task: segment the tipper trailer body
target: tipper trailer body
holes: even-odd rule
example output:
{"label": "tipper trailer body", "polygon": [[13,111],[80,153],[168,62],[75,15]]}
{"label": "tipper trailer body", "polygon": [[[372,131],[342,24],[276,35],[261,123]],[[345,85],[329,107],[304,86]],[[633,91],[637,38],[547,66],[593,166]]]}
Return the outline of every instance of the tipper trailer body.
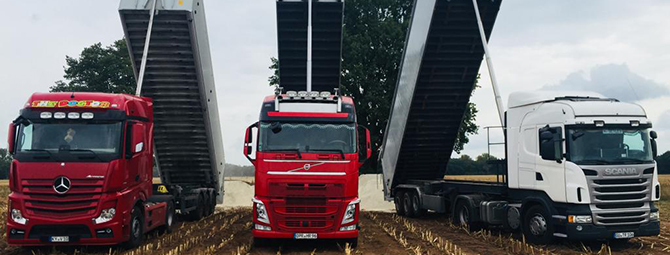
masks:
{"label": "tipper trailer body", "polygon": [[474,228],[490,225],[500,225],[515,230],[521,230],[531,242],[546,243],[557,237],[573,239],[625,239],[637,236],[657,235],[659,231],[658,208],[653,204],[660,199],[660,187],[654,159],[656,152],[656,133],[650,130],[651,123],[640,106],[584,92],[521,92],[510,95],[508,110],[502,116],[506,160],[491,162],[499,169],[497,182],[453,181],[444,179],[454,142],[468,102],[484,52],[479,30],[489,36],[501,1],[477,1],[482,25],[478,28],[474,1],[428,1],[416,0],[389,122],[380,154],[380,164],[383,169],[385,198],[395,202],[398,214],[419,218],[428,210],[439,212],[452,212],[453,222]]}
{"label": "tipper trailer body", "polygon": [[[8,243],[12,245],[109,245],[123,243],[132,246],[140,245],[146,232],[159,228],[169,231],[177,213],[195,220],[213,213],[217,200],[222,201],[223,152],[202,1],[155,1],[121,0],[120,12],[134,71],[138,81],[137,95],[69,92],[63,93],[34,93],[19,116],[10,126],[9,145],[14,158],[10,172],[10,207],[7,225]],[[160,171],[161,184],[152,184],[154,167]]]}

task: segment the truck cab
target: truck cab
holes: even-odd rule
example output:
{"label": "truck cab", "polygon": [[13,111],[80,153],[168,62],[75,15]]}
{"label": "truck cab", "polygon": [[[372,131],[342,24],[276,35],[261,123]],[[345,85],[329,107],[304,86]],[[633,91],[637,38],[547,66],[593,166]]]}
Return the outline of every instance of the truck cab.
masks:
{"label": "truck cab", "polygon": [[168,209],[165,203],[147,203],[148,198],[152,196],[152,161],[153,147],[152,140],[152,99],[127,95],[95,93],[34,93],[9,128],[9,150],[14,157],[10,172],[9,216],[7,223],[8,244],[14,245],[97,244],[115,244],[128,241],[136,244],[141,241],[145,232],[163,225]]}
{"label": "truck cab", "polygon": [[[285,94],[279,94],[266,97],[261,108],[260,121],[251,125],[246,131],[244,152],[255,168],[255,194],[253,200],[254,214],[253,218],[254,228],[252,232],[256,242],[269,238],[310,239],[349,239],[354,243],[358,235],[359,204],[358,189],[359,168],[370,154],[369,131],[357,125],[353,100],[349,97],[334,95],[328,92],[289,91]],[[359,140],[359,130],[365,130],[362,134],[362,144]],[[254,134],[256,128],[256,144],[252,147]]]}
{"label": "truck cab", "polygon": [[544,197],[554,204],[551,214],[562,223],[554,229],[541,226],[529,226],[540,232],[554,230],[558,236],[565,236],[574,239],[600,239],[655,235],[659,234],[658,209],[653,203],[660,199],[660,186],[655,162],[656,150],[656,134],[642,107],[635,104],[622,102],[594,93],[547,92],[520,92],[511,94],[506,119],[508,179],[508,188],[520,191],[539,191],[538,197]]}

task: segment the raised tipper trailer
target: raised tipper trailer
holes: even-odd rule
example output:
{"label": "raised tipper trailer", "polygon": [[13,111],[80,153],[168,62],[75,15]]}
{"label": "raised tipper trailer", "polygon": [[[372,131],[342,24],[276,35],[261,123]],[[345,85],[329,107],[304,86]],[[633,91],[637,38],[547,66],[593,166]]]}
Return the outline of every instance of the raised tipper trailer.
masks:
{"label": "raised tipper trailer", "polygon": [[658,235],[660,230],[658,208],[653,204],[660,199],[660,187],[654,159],[656,155],[656,135],[641,106],[585,92],[516,92],[509,97],[509,108],[505,111],[498,92],[490,59],[486,54],[505,140],[505,160],[491,162],[499,169],[497,182],[451,181],[444,178],[457,134],[475,82],[500,5],[502,0],[416,0],[389,120],[380,154],[384,183],[385,199],[394,201],[398,215],[420,217],[429,210],[440,213],[451,212],[453,222],[475,228],[500,225],[513,230],[521,230],[530,242],[549,243],[556,237],[576,240],[595,239],[627,239],[637,236]]}

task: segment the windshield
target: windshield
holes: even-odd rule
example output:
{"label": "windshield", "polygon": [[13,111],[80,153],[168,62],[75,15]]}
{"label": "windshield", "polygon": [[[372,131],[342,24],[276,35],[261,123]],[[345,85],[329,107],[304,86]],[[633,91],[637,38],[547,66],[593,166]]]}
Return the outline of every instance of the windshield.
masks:
{"label": "windshield", "polygon": [[591,129],[570,129],[567,139],[569,150],[569,160],[577,164],[587,165],[610,164],[634,164],[653,163],[651,144],[649,136],[649,129],[632,129],[595,128]]}
{"label": "windshield", "polygon": [[81,151],[97,154],[120,154],[122,122],[116,122],[89,123],[73,122],[64,122],[62,123],[34,123],[25,125],[21,125],[18,137],[17,152],[33,152],[38,151],[42,152],[46,151],[51,155],[62,152]]}
{"label": "windshield", "polygon": [[315,153],[319,152],[342,153],[356,153],[356,129],[355,124],[328,124],[306,123],[284,123],[274,122],[272,123],[261,123],[259,137],[258,150],[262,152],[283,151],[310,152]]}

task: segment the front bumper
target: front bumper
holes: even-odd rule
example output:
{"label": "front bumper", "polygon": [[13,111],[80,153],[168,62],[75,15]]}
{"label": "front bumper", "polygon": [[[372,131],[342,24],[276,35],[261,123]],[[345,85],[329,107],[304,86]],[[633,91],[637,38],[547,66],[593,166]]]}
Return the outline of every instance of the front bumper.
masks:
{"label": "front bumper", "polygon": [[[102,224],[93,224],[91,218],[59,221],[43,220],[32,217],[26,225],[18,224],[9,220],[7,224],[7,240],[10,245],[25,246],[43,246],[66,245],[112,245],[124,242],[128,238],[123,236],[124,231],[122,222],[118,219]],[[70,242],[50,242],[52,236],[67,236]],[[25,232],[19,235],[19,230]]]}
{"label": "front bumper", "polygon": [[[591,224],[566,224],[566,230],[568,239],[573,240],[591,240],[614,239],[615,233],[622,232],[633,232],[635,237],[642,236],[655,236],[660,234],[660,221],[652,221],[650,222],[634,226],[626,226],[608,227]],[[582,230],[578,231],[576,226],[581,226]]]}
{"label": "front bumper", "polygon": [[[344,231],[322,232],[317,232],[318,236],[318,239],[343,239],[354,238],[358,237],[359,230],[355,230],[351,231]],[[262,231],[254,229],[252,232],[252,236],[258,238],[286,239],[293,239],[295,234],[290,232],[270,231]]]}

